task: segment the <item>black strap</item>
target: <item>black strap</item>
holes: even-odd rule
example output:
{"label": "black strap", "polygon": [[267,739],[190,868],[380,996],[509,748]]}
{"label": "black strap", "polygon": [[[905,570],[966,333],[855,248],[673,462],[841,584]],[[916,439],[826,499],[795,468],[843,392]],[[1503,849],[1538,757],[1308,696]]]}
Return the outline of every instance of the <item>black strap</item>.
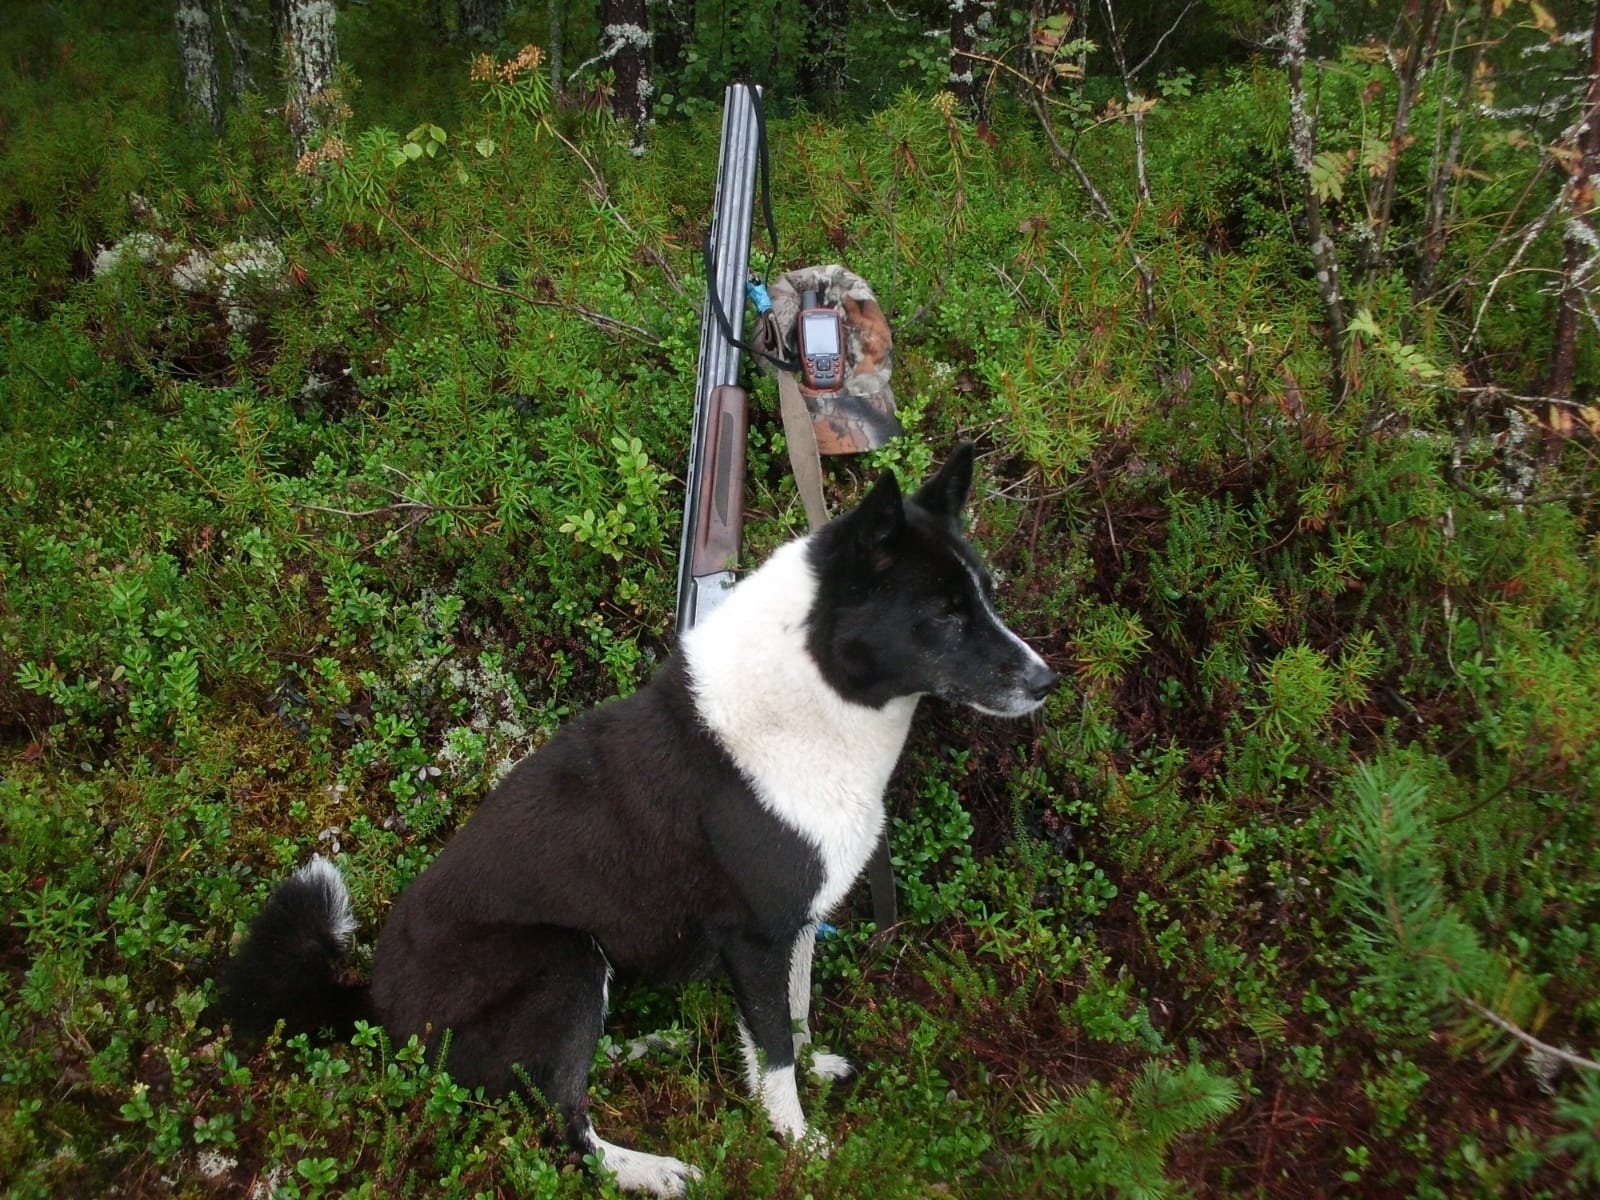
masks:
{"label": "black strap", "polygon": [[752,88],[752,104],[755,115],[757,130],[758,171],[763,218],[767,229],[771,246],[767,268],[762,277],[765,283],[776,260],[778,249],[778,237],[771,199],[769,148],[764,108],[764,96],[759,88]]}
{"label": "black strap", "polygon": [[889,832],[887,826],[867,865],[867,874],[871,895],[874,921],[880,935],[887,935],[898,922],[896,887],[892,862],[890,857]]}
{"label": "black strap", "polygon": [[[763,98],[759,88],[751,87],[750,92],[757,130],[757,176],[760,192],[762,213],[771,245],[766,271],[761,278],[764,285],[778,256],[778,237],[771,199],[770,160]],[[763,350],[734,336],[730,317],[724,309],[717,290],[711,233],[708,229],[703,239],[703,260],[711,309],[725,339],[732,345],[748,354],[765,359],[779,370],[799,373],[800,365],[797,361],[786,361],[773,352]]]}

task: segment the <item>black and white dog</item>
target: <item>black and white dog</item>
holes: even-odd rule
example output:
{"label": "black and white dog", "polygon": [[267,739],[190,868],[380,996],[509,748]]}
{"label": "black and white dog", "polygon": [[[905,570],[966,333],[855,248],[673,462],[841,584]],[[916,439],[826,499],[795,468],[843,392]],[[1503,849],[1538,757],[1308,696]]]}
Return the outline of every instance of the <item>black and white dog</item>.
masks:
{"label": "black and white dog", "polygon": [[[785,547],[733,590],[638,693],[584,713],[511,772],[398,901],[377,942],[370,988],[338,981],[354,924],[339,871],[320,857],[278,887],[223,977],[224,1008],[238,1036],[261,1038],[282,1018],[293,1031],[374,1016],[395,1040],[420,1035],[435,1052],[448,1030],[447,1068],[458,1084],[504,1094],[526,1077],[561,1115],[569,1144],[598,1158],[622,1188],[678,1196],[699,1172],[681,1161],[614,1146],[597,1136],[587,1115],[587,1082],[613,979],[669,983],[724,969],[734,983],[749,1085],[780,1135],[810,1142],[795,1073],[806,1046],[815,925],[849,893],[885,828],[883,797],[920,697],[927,693],[999,716],[1023,716],[1040,706],[1057,677],[994,613],[991,577],[961,534],[960,517],[972,480],[973,448],[967,443],[909,500],[886,472],[857,508]],[[844,1058],[818,1054],[809,1061],[814,1076],[839,1079],[853,1070]]]}

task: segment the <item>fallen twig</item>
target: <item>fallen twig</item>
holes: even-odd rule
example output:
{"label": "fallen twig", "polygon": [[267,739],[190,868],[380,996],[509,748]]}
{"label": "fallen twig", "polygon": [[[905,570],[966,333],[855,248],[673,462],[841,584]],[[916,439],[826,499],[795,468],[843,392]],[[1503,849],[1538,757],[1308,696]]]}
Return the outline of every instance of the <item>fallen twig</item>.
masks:
{"label": "fallen twig", "polygon": [[1467,997],[1462,997],[1462,1002],[1481,1017],[1523,1043],[1536,1053],[1577,1069],[1600,1072],[1600,1062],[1562,1049],[1541,1040],[1479,1003]]}

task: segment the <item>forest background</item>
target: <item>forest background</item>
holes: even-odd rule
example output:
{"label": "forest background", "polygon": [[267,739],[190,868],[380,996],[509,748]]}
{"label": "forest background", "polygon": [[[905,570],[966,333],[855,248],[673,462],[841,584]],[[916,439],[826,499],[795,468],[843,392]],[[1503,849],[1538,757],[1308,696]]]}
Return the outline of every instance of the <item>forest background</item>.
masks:
{"label": "forest background", "polygon": [[[810,1104],[833,1155],[787,1154],[744,1100],[726,989],[619,996],[592,1091],[608,1136],[702,1165],[705,1196],[1564,1196],[1600,1188],[1600,550],[1594,187],[1600,149],[1600,10],[1516,0],[1085,0],[1081,3],[573,0],[181,0],[177,5],[13,3],[0,36],[0,214],[6,399],[0,425],[0,1179],[11,1196],[590,1196],[598,1186],[556,1144],[536,1105],[482,1102],[371,1029],[344,1045],[293,1039],[241,1060],[210,1017],[216,967],[273,882],[315,850],[336,856],[354,888],[363,957],[387,908],[505,769],[579,708],[635,687],[667,652],[721,88],[741,76],[769,86],[779,268],[840,259],[874,283],[894,325],[904,438],[869,458],[829,464],[836,508],[885,467],[915,479],[961,434],[981,446],[973,535],[1001,573],[1004,611],[1070,679],[1036,722],[1012,725],[927,705],[890,792],[904,926],[875,940],[862,901],[818,955],[819,1034],[865,1070]],[[758,384],[751,439],[749,560],[803,528],[769,383]]]}

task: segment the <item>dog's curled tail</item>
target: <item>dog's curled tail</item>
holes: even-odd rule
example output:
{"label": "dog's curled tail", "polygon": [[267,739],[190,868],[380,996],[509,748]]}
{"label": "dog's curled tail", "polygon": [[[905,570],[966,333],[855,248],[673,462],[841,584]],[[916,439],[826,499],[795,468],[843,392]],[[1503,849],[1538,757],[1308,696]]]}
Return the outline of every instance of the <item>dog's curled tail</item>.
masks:
{"label": "dog's curled tail", "polygon": [[243,944],[221,972],[221,1013],[231,1024],[235,1038],[250,1046],[262,1043],[281,1019],[289,1035],[328,1028],[347,1036],[357,1020],[371,1017],[367,986],[341,979],[355,925],[347,887],[337,867],[319,855],[280,884],[251,924]]}

